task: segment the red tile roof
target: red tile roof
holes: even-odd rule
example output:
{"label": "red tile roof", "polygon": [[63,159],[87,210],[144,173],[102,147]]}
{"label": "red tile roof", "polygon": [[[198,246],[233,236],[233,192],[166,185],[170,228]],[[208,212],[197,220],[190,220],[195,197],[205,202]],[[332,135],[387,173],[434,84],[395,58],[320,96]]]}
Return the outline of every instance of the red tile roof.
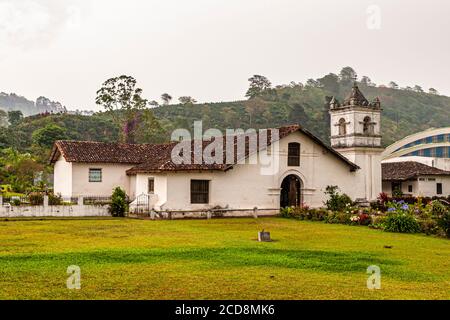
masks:
{"label": "red tile roof", "polygon": [[[169,171],[210,170],[227,170],[233,166],[232,164],[176,164],[172,162],[171,153],[173,148],[178,142],[173,142],[165,144],[131,144],[91,142],[81,141],[56,141],[51,156],[50,162],[55,163],[61,154],[67,162],[98,163],[113,163],[136,164],[136,166],[128,170],[126,174],[147,173]],[[298,131],[302,132],[335,156],[347,164],[352,171],[359,169],[358,166],[350,161],[338,152],[327,145],[307,130],[298,125],[279,127],[279,140],[294,132]],[[237,154],[237,139],[235,136],[234,141],[235,154]],[[267,140],[270,145],[271,133],[269,128]],[[203,150],[211,141],[203,141]],[[194,159],[194,148],[192,147],[191,159]],[[224,150],[226,150],[226,139],[224,136]],[[247,148],[245,157],[249,156]],[[238,163],[236,157],[234,163]],[[248,140],[246,144],[248,147]]]}
{"label": "red tile roof", "polygon": [[446,171],[433,167],[418,162],[410,161],[403,162],[382,163],[382,180],[406,180],[411,178],[415,178],[419,176],[430,175],[450,175],[450,171]]}
{"label": "red tile roof", "polygon": [[112,163],[135,164],[139,164],[165,153],[167,149],[173,147],[174,143],[168,144],[136,144],[114,143],[109,143],[86,141],[56,141],[53,148],[49,162],[53,163],[57,161],[61,154],[67,162],[96,163]]}

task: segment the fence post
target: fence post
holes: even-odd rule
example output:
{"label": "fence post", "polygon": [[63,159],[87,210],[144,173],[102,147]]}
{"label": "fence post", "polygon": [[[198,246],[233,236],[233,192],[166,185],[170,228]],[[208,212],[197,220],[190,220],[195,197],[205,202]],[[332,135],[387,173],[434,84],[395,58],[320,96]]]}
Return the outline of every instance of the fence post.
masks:
{"label": "fence post", "polygon": [[153,210],[150,211],[150,216],[151,220],[155,220],[155,211]]}
{"label": "fence post", "polygon": [[84,204],[84,200],[83,196],[78,196],[78,198],[77,205],[79,206],[83,206]]}
{"label": "fence post", "polygon": [[253,216],[256,220],[258,217],[258,209],[259,208],[255,207],[253,209]]}
{"label": "fence post", "polygon": [[210,220],[212,216],[211,211],[207,211],[207,219]]}
{"label": "fence post", "polygon": [[3,206],[3,197],[4,196],[0,195],[0,206]]}
{"label": "fence post", "polygon": [[48,207],[49,205],[49,199],[48,195],[44,195],[43,201],[43,205],[44,207]]}

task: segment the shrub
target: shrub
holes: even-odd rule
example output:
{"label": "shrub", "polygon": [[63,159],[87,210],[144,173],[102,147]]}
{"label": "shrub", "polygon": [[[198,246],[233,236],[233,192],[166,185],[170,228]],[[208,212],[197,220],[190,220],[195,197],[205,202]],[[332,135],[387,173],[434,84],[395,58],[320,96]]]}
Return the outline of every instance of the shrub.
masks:
{"label": "shrub", "polygon": [[109,211],[113,217],[124,217],[125,215],[128,211],[128,207],[127,196],[124,190],[123,191],[120,187],[116,187],[113,192],[111,199],[111,203],[109,209]]}
{"label": "shrub", "polygon": [[293,207],[285,207],[280,209],[280,215],[285,218],[291,218],[293,213],[294,209]]}
{"label": "shrub", "polygon": [[61,195],[59,195],[49,194],[49,205],[62,205],[63,201]]}
{"label": "shrub", "polygon": [[369,225],[371,228],[380,229],[384,229],[385,227],[385,223],[386,217],[385,215],[381,215],[379,216],[373,216],[371,220],[372,220],[371,224]]}
{"label": "shrub", "polygon": [[358,215],[359,219],[358,223],[361,225],[367,226],[371,224],[372,223],[372,219],[371,216],[365,213],[362,213]]}
{"label": "shrub", "polygon": [[388,203],[388,195],[386,193],[382,192],[381,192],[377,198],[377,199],[383,206],[387,201]]}
{"label": "shrub", "polygon": [[398,213],[394,212],[388,215],[384,223],[385,227],[384,230],[389,232],[412,233],[418,233],[421,229],[419,224],[415,217],[407,212],[402,212]]}
{"label": "shrub", "polygon": [[314,221],[324,221],[328,216],[328,212],[326,209],[320,208],[322,209],[315,209],[311,210],[311,220]]}
{"label": "shrub", "polygon": [[394,198],[399,197],[403,197],[403,193],[401,189],[399,188],[397,188],[393,190],[392,194]]}
{"label": "shrub", "polygon": [[350,224],[352,223],[351,218],[354,215],[345,212],[341,212],[337,211],[339,212],[330,212],[325,219],[326,224],[327,223],[334,224]]}
{"label": "shrub", "polygon": [[30,193],[28,196],[29,201],[31,205],[35,205],[35,206],[39,205],[43,205],[44,197],[45,196],[41,193],[37,193],[37,192],[35,193]]}
{"label": "shrub", "polygon": [[430,202],[431,212],[432,216],[436,217],[440,217],[446,213],[447,213],[449,209],[442,203],[441,202],[437,200],[434,200]]}
{"label": "shrub", "polygon": [[339,188],[336,186],[327,186],[326,189],[325,194],[328,195],[329,199],[325,202],[325,204],[328,210],[335,211],[341,211],[352,204],[352,200],[351,199],[348,195],[339,193]]}
{"label": "shrub", "polygon": [[432,219],[427,219],[425,220],[419,220],[419,223],[421,231],[422,232],[428,235],[433,234],[438,234],[439,232],[439,227],[437,221],[436,221]]}
{"label": "shrub", "polygon": [[308,206],[301,205],[303,206],[299,207],[293,209],[292,216],[300,220],[322,221],[324,221],[328,213],[326,209],[311,209],[310,210]]}
{"label": "shrub", "polygon": [[448,210],[440,216],[438,217],[437,221],[438,225],[444,232],[449,239],[450,237],[450,211]]}

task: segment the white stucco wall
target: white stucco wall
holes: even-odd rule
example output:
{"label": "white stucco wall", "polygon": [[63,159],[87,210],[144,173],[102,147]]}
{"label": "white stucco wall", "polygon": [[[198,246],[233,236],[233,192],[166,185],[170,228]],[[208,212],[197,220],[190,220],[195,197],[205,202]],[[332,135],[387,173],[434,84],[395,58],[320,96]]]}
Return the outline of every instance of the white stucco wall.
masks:
{"label": "white stucco wall", "polygon": [[[401,191],[404,195],[417,196],[419,193],[419,188],[418,181],[409,180],[407,181],[403,181],[401,184]],[[383,181],[382,186],[382,191],[390,196],[392,196],[392,182],[390,181]],[[413,187],[412,192],[408,192],[408,186],[410,185]]]}
{"label": "white stucco wall", "polygon": [[72,197],[72,163],[67,162],[61,155],[54,165],[54,193],[59,194],[64,197]]}
{"label": "white stucco wall", "polygon": [[136,190],[136,175],[133,175],[128,177],[129,183],[129,192],[128,194],[131,199],[135,199],[136,195],[137,197]]}
{"label": "white stucco wall", "polygon": [[351,161],[359,166],[361,169],[356,172],[357,182],[358,188],[361,188],[360,198],[370,200],[375,200],[382,191],[381,155],[383,148],[373,148],[356,147],[337,150],[343,155]]}
{"label": "white stucco wall", "polygon": [[[425,180],[423,181],[419,179],[418,184],[418,195],[430,197],[435,196],[446,196],[450,195],[450,177],[442,176],[424,176],[419,178],[424,178]],[[437,183],[442,183],[442,194],[440,195],[437,194]]]}
{"label": "white stucco wall", "polygon": [[[125,171],[129,169],[134,165],[126,164],[111,164],[97,163],[93,164],[87,163],[72,163],[72,196],[86,195],[105,196],[110,196],[114,188],[118,186],[124,189],[128,195],[130,193],[130,180]],[[96,169],[102,169],[102,182],[89,182],[89,168]]]}
{"label": "white stucco wall", "polygon": [[[409,195],[417,197],[417,196],[426,197],[441,196],[445,197],[450,195],[450,177],[442,176],[420,176],[417,180],[413,181],[402,181],[401,189],[404,195]],[[389,181],[383,181],[383,192],[384,192],[391,196],[392,194],[392,183]],[[437,192],[437,183],[442,183],[442,194],[438,195]],[[413,191],[412,193],[408,191],[408,186],[413,185]]]}
{"label": "white stucco wall", "polygon": [[[260,209],[268,209],[279,208],[280,202],[280,188],[283,179],[290,174],[296,174],[303,182],[302,188],[303,200],[306,204],[316,207],[322,206],[325,199],[324,191],[327,185],[337,185],[344,192],[354,199],[365,197],[365,189],[364,180],[360,178],[358,172],[352,172],[347,164],[300,132],[296,132],[281,140],[279,153],[280,157],[279,170],[275,175],[261,175],[260,165],[237,165],[232,169],[226,172],[211,171],[205,172],[181,172],[151,175],[137,175],[136,182],[136,193],[147,192],[149,176],[155,177],[155,191],[159,199],[158,204],[164,204],[163,208],[169,210],[196,210],[218,206],[233,209],[250,209],[256,206]],[[190,203],[190,179],[210,180],[210,200],[207,205]],[[301,145],[301,158],[299,167],[287,167],[288,143],[298,141]],[[380,177],[380,192],[381,190],[381,175]]]}
{"label": "white stucco wall", "polygon": [[148,194],[148,187],[149,179],[152,178],[154,179],[154,195],[152,200],[158,208],[163,205],[167,202],[167,194],[168,190],[167,185],[167,175],[164,173],[160,174],[137,174],[135,180],[136,184],[135,191],[136,196],[143,194]]}

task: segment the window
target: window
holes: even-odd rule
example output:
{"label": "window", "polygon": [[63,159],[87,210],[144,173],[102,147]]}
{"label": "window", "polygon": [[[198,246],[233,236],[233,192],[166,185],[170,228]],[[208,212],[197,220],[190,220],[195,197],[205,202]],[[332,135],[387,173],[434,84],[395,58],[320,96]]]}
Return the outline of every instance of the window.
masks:
{"label": "window", "polygon": [[288,146],[288,166],[299,166],[300,164],[300,144],[298,143],[289,143]]}
{"label": "window", "polygon": [[391,185],[391,190],[392,194],[394,194],[400,192],[401,192],[402,188],[402,186],[401,182],[392,182]]}
{"label": "window", "polygon": [[191,180],[191,203],[194,204],[205,204],[209,203],[209,181],[207,180]]}
{"label": "window", "polygon": [[408,192],[411,193],[413,192],[413,186],[412,185],[408,185]]}
{"label": "window", "polygon": [[148,181],[148,194],[154,194],[154,178],[149,178]]}
{"label": "window", "polygon": [[429,178],[426,180],[431,181],[435,181],[437,179],[433,178]]}
{"label": "window", "polygon": [[89,182],[102,182],[102,169],[89,169]]}
{"label": "window", "polygon": [[339,135],[346,135],[346,122],[344,118],[341,118],[339,121],[338,125],[339,127]]}
{"label": "window", "polygon": [[363,123],[363,133],[369,135],[374,134],[374,129],[372,121],[371,123],[371,118],[367,116],[367,117],[364,118]]}
{"label": "window", "polygon": [[442,188],[442,183],[437,183],[436,186],[436,192],[439,196],[440,195],[443,193]]}

